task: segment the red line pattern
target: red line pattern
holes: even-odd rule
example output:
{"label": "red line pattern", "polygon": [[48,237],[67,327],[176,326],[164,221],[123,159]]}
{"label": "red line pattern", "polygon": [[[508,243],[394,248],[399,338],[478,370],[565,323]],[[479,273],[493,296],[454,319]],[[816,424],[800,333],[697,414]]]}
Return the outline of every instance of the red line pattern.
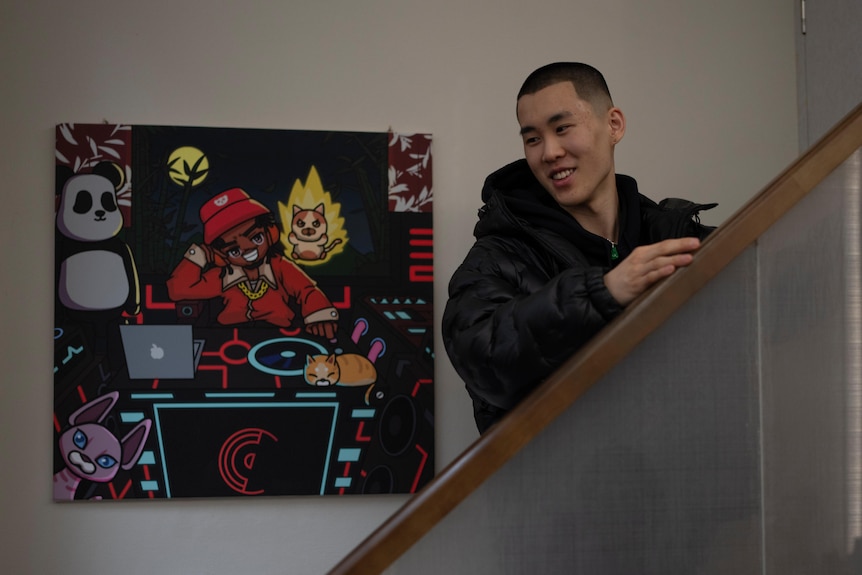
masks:
{"label": "red line pattern", "polygon": [[364,429],[364,421],[360,421],[357,430],[355,438],[356,442],[369,442],[372,438],[369,436],[363,435]]}
{"label": "red line pattern", "polygon": [[[337,309],[350,309],[351,305],[351,290],[350,286],[343,286],[342,299],[341,301],[332,301],[333,306]],[[299,331],[297,328],[297,334]]]}
{"label": "red line pattern", "polygon": [[[342,475],[344,477],[349,477],[349,474],[351,465],[349,461],[345,463],[344,471]],[[339,490],[339,495],[344,495],[345,493],[345,489],[346,488],[342,487]]]}
{"label": "red line pattern", "polygon": [[412,485],[409,493],[415,493],[422,473],[428,458],[428,454],[418,443],[415,447],[417,451],[421,452],[422,458],[420,464],[418,468]]}
{"label": "red line pattern", "polygon": [[[428,282],[433,282],[433,265],[421,264],[414,264],[411,262],[420,261],[425,261],[433,259],[433,230],[429,228],[411,228],[409,231],[411,238],[409,242],[411,246],[420,246],[430,248],[426,251],[411,251],[408,256],[411,261],[409,269],[409,277],[410,281],[415,283]],[[416,236],[427,236],[427,238],[416,238]]]}
{"label": "red line pattern", "polygon": [[176,310],[176,303],[172,301],[166,302],[156,302],[153,300],[152,285],[148,283],[145,287],[145,309],[162,310]]}
{"label": "red line pattern", "polygon": [[109,489],[111,493],[112,498],[116,500],[119,499],[124,499],[132,485],[131,479],[128,479],[126,483],[121,492],[117,493],[115,488],[113,482],[109,483]]}
{"label": "red line pattern", "polygon": [[[143,469],[144,476],[146,481],[150,481],[151,479],[149,468],[150,467],[146,465],[142,465]],[[148,490],[147,492],[150,499],[154,499],[155,496],[153,491],[152,490]]]}
{"label": "red line pattern", "polygon": [[223,389],[228,389],[228,373],[227,366],[221,365],[199,365],[198,368],[199,371],[216,371],[221,373],[222,382],[221,387]]}
{"label": "red line pattern", "polygon": [[415,384],[411,394],[412,397],[416,397],[422,384],[425,385],[433,383],[433,379],[419,379]]}

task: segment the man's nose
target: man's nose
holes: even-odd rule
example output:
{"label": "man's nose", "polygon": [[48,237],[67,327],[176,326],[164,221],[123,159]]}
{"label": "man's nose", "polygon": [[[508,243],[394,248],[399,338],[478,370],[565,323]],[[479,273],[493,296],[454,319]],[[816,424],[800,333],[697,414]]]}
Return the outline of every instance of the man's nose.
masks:
{"label": "man's nose", "polygon": [[557,140],[556,138],[545,138],[543,141],[543,160],[547,162],[551,162],[563,156],[565,152],[563,148]]}

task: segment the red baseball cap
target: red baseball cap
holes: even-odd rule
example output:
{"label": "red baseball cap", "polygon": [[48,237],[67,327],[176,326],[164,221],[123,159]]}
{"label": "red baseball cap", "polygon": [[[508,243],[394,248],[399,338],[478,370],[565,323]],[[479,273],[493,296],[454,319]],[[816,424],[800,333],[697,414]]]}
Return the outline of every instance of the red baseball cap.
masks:
{"label": "red baseball cap", "polygon": [[270,213],[269,209],[259,202],[253,199],[241,188],[232,188],[208,200],[200,209],[200,217],[204,227],[204,240],[206,244],[210,244],[217,238],[229,230],[244,222],[263,214]]}

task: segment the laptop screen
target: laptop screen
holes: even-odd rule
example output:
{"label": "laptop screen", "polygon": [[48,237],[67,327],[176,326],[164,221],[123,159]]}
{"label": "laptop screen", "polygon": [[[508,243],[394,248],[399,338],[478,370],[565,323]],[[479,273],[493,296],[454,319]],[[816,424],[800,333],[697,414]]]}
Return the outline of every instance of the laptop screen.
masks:
{"label": "laptop screen", "polygon": [[130,380],[131,379],[193,379],[195,370],[195,346],[193,341],[192,326],[188,325],[120,325],[121,335]]}

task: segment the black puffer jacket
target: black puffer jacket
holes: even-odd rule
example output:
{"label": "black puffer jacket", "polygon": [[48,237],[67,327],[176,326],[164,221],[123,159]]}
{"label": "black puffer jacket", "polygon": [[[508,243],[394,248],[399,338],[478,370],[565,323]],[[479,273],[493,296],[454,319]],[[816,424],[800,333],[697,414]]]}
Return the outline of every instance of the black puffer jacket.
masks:
{"label": "black puffer jacket", "polygon": [[666,200],[659,205],[638,193],[636,182],[628,176],[616,175],[620,207],[619,260],[611,261],[611,243],[585,230],[543,190],[522,159],[488,176],[482,194],[484,204],[474,231],[477,240],[451,279],[442,325],[442,333],[446,351],[473,399],[476,422],[480,432],[491,426],[623,310],[604,285],[604,274],[638,246],[676,237],[691,236],[704,237],[713,229],[700,224],[696,214],[717,204],[699,205],[683,200]]}

